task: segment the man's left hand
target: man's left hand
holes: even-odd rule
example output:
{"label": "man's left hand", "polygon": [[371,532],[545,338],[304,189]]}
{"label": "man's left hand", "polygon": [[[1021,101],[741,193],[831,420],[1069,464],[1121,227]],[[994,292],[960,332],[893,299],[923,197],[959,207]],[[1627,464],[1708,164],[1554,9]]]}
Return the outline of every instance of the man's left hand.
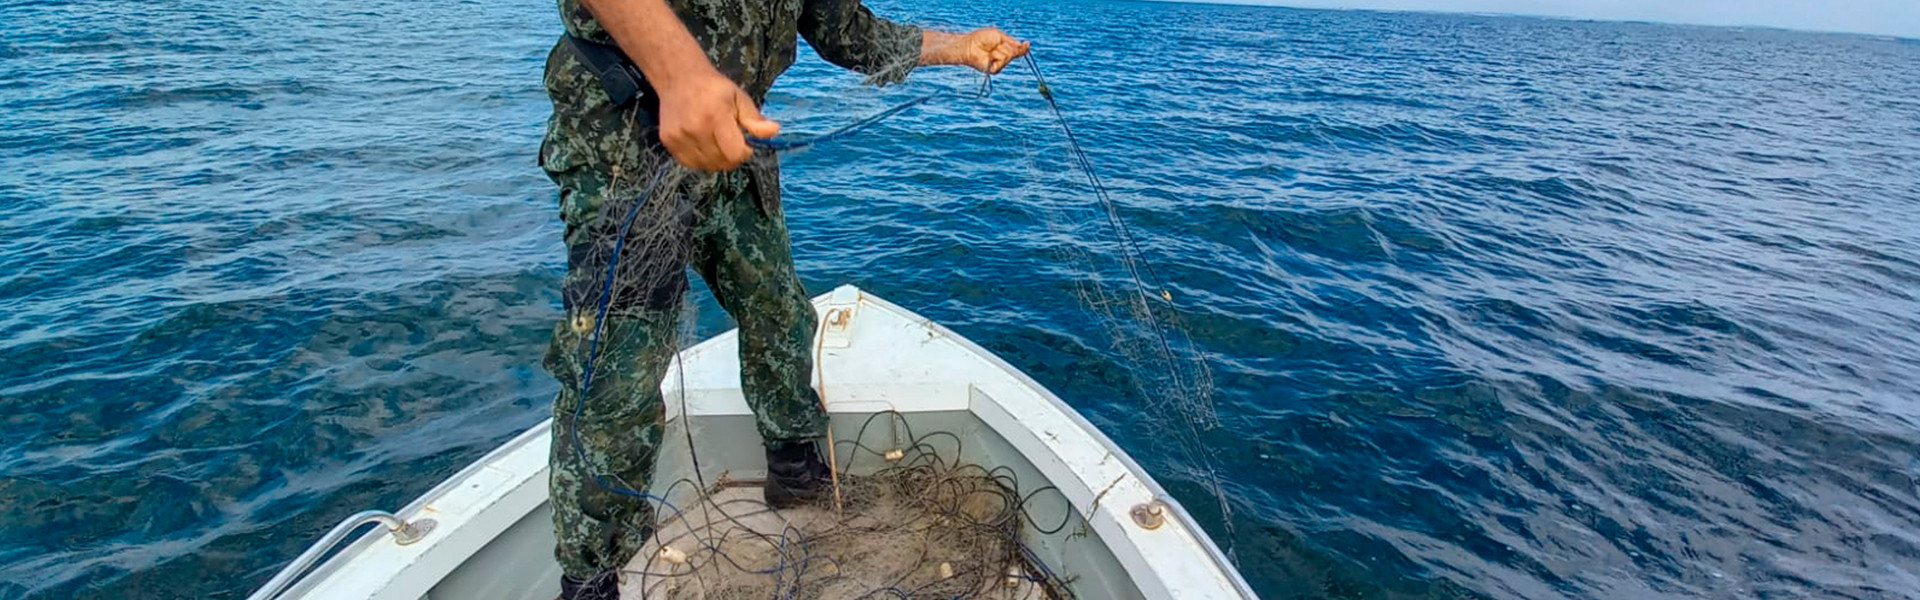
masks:
{"label": "man's left hand", "polygon": [[926,64],[955,64],[966,65],[988,74],[997,74],[1014,60],[1027,54],[1031,46],[1030,42],[1017,40],[995,27],[986,27],[963,34],[953,34],[928,30],[923,40],[921,63]]}

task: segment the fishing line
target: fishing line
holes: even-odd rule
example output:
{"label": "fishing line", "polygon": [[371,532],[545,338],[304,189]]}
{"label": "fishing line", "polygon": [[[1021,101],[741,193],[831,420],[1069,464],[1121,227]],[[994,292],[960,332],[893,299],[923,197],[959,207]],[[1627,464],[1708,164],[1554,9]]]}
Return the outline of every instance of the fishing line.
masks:
{"label": "fishing line", "polygon": [[[772,598],[783,599],[838,583],[854,583],[859,591],[833,597],[874,598],[908,598],[935,588],[945,588],[938,598],[967,598],[989,593],[1002,577],[1038,585],[1027,590],[1049,598],[1072,598],[1071,593],[1058,588],[1062,581],[1017,536],[1017,524],[1037,521],[1032,510],[1037,496],[1050,492],[1065,502],[1058,488],[1047,485],[1022,496],[1018,477],[1010,467],[988,468],[960,461],[966,445],[948,430],[916,434],[910,421],[902,413],[887,411],[868,415],[855,437],[839,441],[860,454],[871,454],[892,464],[859,479],[862,502],[884,502],[885,494],[900,494],[916,515],[901,523],[840,520],[828,528],[802,533],[786,522],[781,536],[760,533],[738,520],[778,512],[760,501],[745,499],[708,502],[722,510],[722,520],[709,516],[707,522],[682,521],[683,532],[667,529],[653,542],[664,548],[686,538],[703,545],[705,552],[690,555],[684,570],[621,569],[627,574],[641,576],[642,598],[677,597],[658,588],[677,580],[692,579],[702,585],[702,598],[766,598],[765,590],[757,595],[738,578],[730,578],[720,565],[729,563],[737,573],[774,577]],[[837,559],[817,553],[815,545],[862,543],[872,535],[904,535],[918,542],[918,553],[905,570],[871,572],[883,576],[883,581],[866,581],[848,572]],[[754,569],[739,563],[729,552],[709,540],[719,540],[738,551],[751,549],[737,545],[742,534],[771,550],[780,563],[769,569]],[[881,421],[903,430],[905,457],[888,457],[889,451],[864,445],[869,431]],[[907,576],[924,576],[932,550],[942,550],[942,557],[953,562],[953,573],[931,581],[906,581]],[[1003,541],[997,552],[987,553],[966,544],[979,536]],[[930,439],[948,437],[954,445],[952,461],[944,460]],[[983,505],[969,498],[995,497],[992,508],[982,515]],[[1063,522],[1049,530],[1062,531],[1072,511],[1062,510]],[[884,542],[861,549],[902,549]],[[815,576],[814,562],[825,564],[832,569]],[[753,507],[751,511],[728,510],[737,503]],[[935,531],[952,531],[947,537],[928,537]],[[857,562],[871,557],[849,556]],[[1023,561],[1033,566],[1015,569]],[[647,567],[660,565],[650,558]]]}
{"label": "fishing line", "polygon": [[[1153,309],[1149,290],[1159,289],[1161,298],[1171,303],[1172,297],[1160,275],[1140,257],[1144,254],[1136,237],[1120,214],[1117,206],[1065,116],[1031,52],[1023,58],[1042,96],[1062,131],[1073,156],[1105,212],[1108,224],[1122,244],[1122,261],[1133,282],[1144,320],[1156,337],[1160,351],[1176,381],[1185,382],[1165,326]],[[570,413],[569,438],[576,459],[586,465],[586,453],[579,435],[579,426],[596,371],[602,334],[606,327],[618,266],[637,215],[659,189],[675,165],[670,161],[658,169],[649,185],[636,197],[622,219],[611,252],[597,305],[577,404]],[[789,152],[847,139],[876,124],[940,97],[961,95],[948,89],[915,97],[826,133],[795,139],[747,138],[749,145],[778,152]],[[776,546],[779,564],[768,570],[748,570],[735,563],[743,571],[775,575],[776,597],[788,597],[798,592],[809,563],[815,558],[808,550],[811,537],[789,528],[774,541],[771,535],[759,536]],[[690,523],[685,512],[663,497],[617,485],[601,474],[593,474],[594,483],[609,492],[644,499],[667,507],[681,522]],[[1231,512],[1222,491],[1218,473],[1210,460],[1201,460],[1220,506],[1227,535],[1228,556],[1232,556]],[[1024,496],[1014,493],[1007,501],[1013,513],[1005,516],[1033,521],[1026,508],[1034,497],[1053,488],[1049,485]],[[1041,570],[1040,574],[1023,575],[1041,581],[1058,581],[1025,543],[1019,543],[1018,553]],[[910,449],[920,458],[931,457],[935,465],[944,466],[923,439],[913,437],[909,427]],[[689,531],[707,550],[730,563],[734,562],[712,538]],[[895,586],[872,589],[866,595],[885,594],[909,597],[911,593]],[[1193,419],[1182,419],[1192,442],[1199,443],[1199,433]],[[992,89],[992,76],[985,77],[977,97],[989,97]],[[976,466],[995,482],[1011,476]],[[701,566],[682,574],[642,573],[667,577],[694,574]],[[859,436],[852,442],[859,450],[879,454],[859,443]],[[789,581],[787,573],[790,563],[799,567]],[[686,419],[684,383],[681,417]],[[1063,523],[1043,531],[1057,532],[1067,524]],[[737,518],[722,510],[727,519],[739,525]],[[958,437],[946,432],[934,432],[929,437],[945,433],[959,443]],[[688,445],[691,452],[694,444],[688,427]],[[1014,479],[1012,490],[1018,490],[1018,482]],[[896,468],[925,468],[904,465]],[[695,456],[696,477],[700,476]],[[797,547],[798,556],[789,553]]]}
{"label": "fishing line", "polygon": [[860,120],[827,133],[800,139],[787,139],[747,137],[747,143],[752,146],[780,151],[800,150],[822,143],[830,142],[849,137],[867,127],[919,105],[945,95],[947,92],[935,92],[912,99]]}
{"label": "fishing line", "polygon": [[[579,435],[580,424],[597,368],[600,343],[610,309],[618,265],[636,217],[659,189],[675,166],[674,162],[668,162],[657,169],[648,185],[637,195],[621,221],[602,284],[589,341],[588,359],[583,367],[582,384],[567,426],[570,445],[576,459],[584,465],[588,464],[583,443]],[[676,519],[686,521],[686,513],[665,497],[610,482],[606,474],[592,473],[592,480],[599,487],[608,492],[655,502],[671,510]],[[712,539],[695,537],[710,550],[724,559],[725,555]],[[782,552],[782,564],[762,573],[776,573],[784,570],[786,554]],[[683,384],[682,398],[683,402],[682,416],[685,417]],[[784,551],[786,537],[783,532],[782,547]]]}
{"label": "fishing line", "polygon": [[[584,465],[588,464],[583,444],[579,437],[580,420],[587,403],[594,377],[601,335],[605,327],[612,297],[612,290],[620,257],[636,216],[665,179],[674,165],[670,162],[660,167],[647,187],[637,196],[621,222],[603,282],[589,343],[588,359],[583,368],[582,385],[568,424],[570,443],[577,459]],[[594,473],[594,482],[609,492],[651,500],[666,506],[679,515],[680,510],[664,498],[642,491],[630,489],[608,483],[605,475]]]}
{"label": "fishing line", "polygon": [[[1143,315],[1158,341],[1164,359],[1176,382],[1184,383],[1167,330],[1152,309],[1148,290],[1159,289],[1163,300],[1171,305],[1172,297],[1163,280],[1150,264],[1140,258],[1144,254],[1126,221],[1121,218],[1116,204],[1093,167],[1093,163],[1083,148],[1056,100],[1052,90],[1030,51],[1022,57],[1036,81],[1039,93],[1046,102],[1066,138],[1069,147],[1106,212],[1109,223],[1122,243],[1123,262],[1134,281]],[[1236,560],[1233,548],[1232,514],[1209,450],[1201,443],[1197,427],[1193,419],[1183,419],[1192,443],[1208,459],[1197,461],[1202,463],[1222,514],[1226,552],[1229,558]],[[1154,285],[1150,288],[1141,276],[1141,265]],[[1200,369],[1206,370],[1204,361],[1199,361]],[[1197,395],[1195,389],[1182,391]]]}
{"label": "fishing line", "polygon": [[[763,138],[750,136],[746,138],[748,145],[777,151],[791,151],[805,149],[819,144],[832,142],[850,137],[868,127],[932,100],[945,96],[961,96],[952,90],[942,90],[920,96],[901,103],[827,133],[797,139]],[[976,97],[985,98],[991,95],[992,85],[992,76],[984,77],[981,88]]]}

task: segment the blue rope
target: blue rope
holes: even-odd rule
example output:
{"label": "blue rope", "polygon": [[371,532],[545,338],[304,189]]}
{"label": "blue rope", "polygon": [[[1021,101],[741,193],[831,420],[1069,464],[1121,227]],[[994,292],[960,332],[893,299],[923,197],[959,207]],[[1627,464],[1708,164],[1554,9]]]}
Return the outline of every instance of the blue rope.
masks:
{"label": "blue rope", "polygon": [[[636,216],[673,166],[670,162],[658,170],[646,189],[639,194],[622,220],[602,288],[589,345],[589,358],[583,369],[583,381],[567,427],[574,457],[583,464],[587,463],[584,446],[579,437],[579,424],[592,386],[601,336],[610,307],[612,292],[618,261]],[[609,492],[654,501],[672,510],[677,518],[682,516],[681,511],[667,499],[642,491],[628,489],[609,482],[605,475],[596,473],[593,477],[596,484]]]}
{"label": "blue rope", "polygon": [[[798,139],[778,139],[747,136],[747,143],[751,146],[778,151],[789,151],[805,149],[819,144],[837,141],[851,136],[871,126],[936,98],[957,94],[949,89],[919,96],[857,121],[826,133]],[[992,76],[987,76],[983,80],[978,96],[984,98],[991,95],[992,85]]]}
{"label": "blue rope", "polygon": [[[583,464],[587,462],[583,443],[579,435],[579,426],[595,376],[601,339],[610,310],[613,284],[617,274],[618,264],[637,215],[666,179],[675,164],[669,161],[656,170],[651,182],[635,199],[623,217],[611,253],[596,308],[595,318],[589,340],[588,360],[583,367],[582,384],[567,426],[570,445],[576,459]],[[597,486],[611,493],[655,502],[671,510],[676,519],[685,520],[684,512],[667,499],[644,491],[630,489],[610,481],[606,474],[594,473],[592,479]],[[788,557],[786,547],[790,537],[783,531],[778,550],[781,562],[772,568],[753,572],[760,574],[774,574],[777,578],[787,569]],[[694,537],[717,554],[722,550],[709,538]],[[806,540],[804,534],[798,538],[802,553],[806,552]]]}
{"label": "blue rope", "polygon": [[872,125],[926,102],[947,94],[943,91],[923,95],[827,133],[799,139],[773,139],[747,136],[748,145],[779,151],[787,151],[803,149],[819,144],[839,140],[850,136]]}

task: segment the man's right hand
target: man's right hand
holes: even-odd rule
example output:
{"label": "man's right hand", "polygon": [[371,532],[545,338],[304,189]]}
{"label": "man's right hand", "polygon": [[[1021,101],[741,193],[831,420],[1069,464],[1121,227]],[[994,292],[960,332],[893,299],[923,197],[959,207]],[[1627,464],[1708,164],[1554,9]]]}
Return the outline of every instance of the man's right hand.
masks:
{"label": "man's right hand", "polygon": [[659,90],[661,96],[659,123],[660,138],[673,157],[685,166],[706,171],[722,171],[734,169],[751,157],[752,152],[742,132],[760,138],[771,138],[779,134],[779,124],[764,117],[749,96],[728,78],[708,66],[702,65],[704,73],[684,74]]}

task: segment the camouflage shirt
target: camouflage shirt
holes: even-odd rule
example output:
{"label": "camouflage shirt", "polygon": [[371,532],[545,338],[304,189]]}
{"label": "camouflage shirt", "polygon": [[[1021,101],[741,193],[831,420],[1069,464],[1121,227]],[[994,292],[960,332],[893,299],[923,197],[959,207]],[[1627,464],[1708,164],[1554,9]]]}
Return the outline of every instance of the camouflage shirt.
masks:
{"label": "camouflage shirt", "polygon": [[[748,92],[757,102],[762,101],[777,77],[794,62],[798,36],[803,36],[823,58],[836,65],[869,75],[875,82],[890,83],[902,80],[917,62],[921,41],[921,28],[880,19],[857,0],[667,0],[670,6],[708,55],[713,65]],[[567,33],[596,42],[613,44],[611,37],[590,14],[581,0],[558,0]]]}

